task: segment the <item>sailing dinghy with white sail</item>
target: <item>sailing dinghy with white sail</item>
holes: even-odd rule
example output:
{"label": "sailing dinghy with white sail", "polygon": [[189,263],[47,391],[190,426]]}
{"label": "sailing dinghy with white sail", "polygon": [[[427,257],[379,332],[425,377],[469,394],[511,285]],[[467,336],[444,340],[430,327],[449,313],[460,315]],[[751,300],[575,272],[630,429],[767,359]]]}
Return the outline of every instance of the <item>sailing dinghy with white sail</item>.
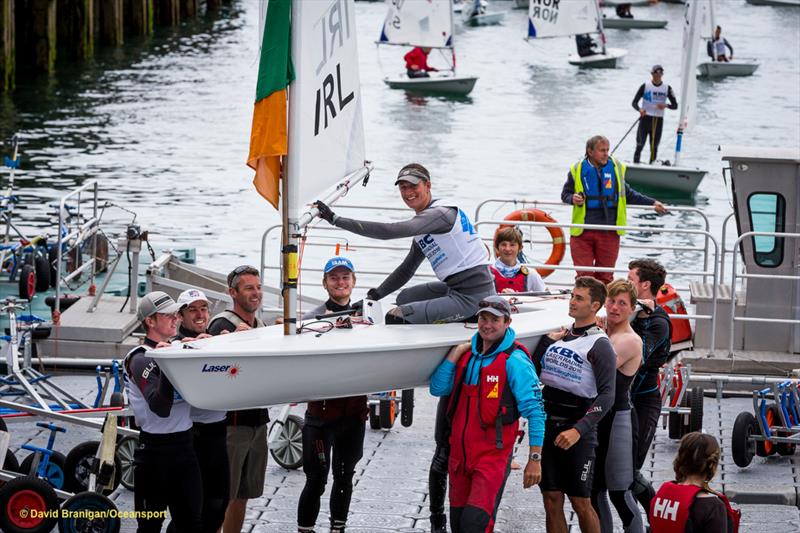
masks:
{"label": "sailing dinghy with white sail", "polygon": [[700,183],[707,172],[698,168],[684,167],[679,164],[683,148],[684,137],[695,120],[697,99],[697,84],[695,72],[695,63],[701,39],[699,27],[705,14],[699,4],[705,0],[689,1],[685,7],[686,13],[683,31],[683,44],[681,70],[681,88],[678,94],[680,116],[675,150],[674,163],[661,165],[653,164],[626,163],[625,179],[631,184],[651,192],[658,192],[677,197],[693,197]]}
{"label": "sailing dinghy with white sail", "polygon": [[711,57],[712,61],[700,61],[697,65],[698,75],[702,78],[719,78],[731,76],[739,77],[752,75],[757,69],[759,65],[756,59],[744,58],[731,58],[727,61],[718,61],[717,56],[717,49],[714,42],[714,38],[716,26],[714,4],[714,0],[708,0],[708,5],[710,36],[707,44]]}
{"label": "sailing dinghy with white sail", "polygon": [[[325,203],[334,202],[370,174],[364,160],[364,139],[353,0],[292,1],[290,14],[271,7],[279,2],[270,3],[264,35],[271,33],[273,24],[291,21],[291,58],[295,80],[288,85],[288,153],[282,164],[282,212],[284,231],[284,324],[214,337],[150,352],[180,394],[192,405],[212,409],[236,409],[336,397],[424,385],[452,345],[466,341],[474,332],[461,323],[434,325],[384,325],[378,302],[364,302],[365,320],[354,321],[351,328],[335,328],[335,317],[309,327],[298,327],[297,314],[297,256],[298,236],[317,213],[307,205],[320,197]],[[517,340],[530,347],[545,333],[569,322],[566,299],[541,298],[516,304],[521,311],[513,316]],[[277,21],[270,18],[277,12],[286,19]],[[263,52],[259,80],[265,64]]]}
{"label": "sailing dinghy with white sail", "polygon": [[571,54],[568,58],[569,63],[577,66],[599,68],[616,68],[619,60],[626,55],[627,51],[623,49],[606,47],[606,39],[603,31],[602,18],[596,0],[571,0],[567,2],[555,2],[551,0],[530,0],[528,15],[528,25],[527,40],[542,38],[570,36],[599,33],[603,51],[599,53],[582,57],[577,54]]}
{"label": "sailing dinghy with white sail", "polygon": [[505,17],[505,12],[489,11],[488,8],[489,5],[487,0],[467,0],[462,9],[462,16],[464,25],[471,26],[485,26],[499,24]]}
{"label": "sailing dinghy with white sail", "polygon": [[421,2],[388,2],[388,11],[382,29],[378,44],[419,47],[425,47],[449,52],[451,57],[451,69],[430,73],[428,77],[413,78],[405,74],[385,78],[384,82],[391,88],[417,92],[446,94],[464,96],[471,92],[478,78],[474,76],[460,76],[456,75],[453,22],[451,0],[432,0]]}

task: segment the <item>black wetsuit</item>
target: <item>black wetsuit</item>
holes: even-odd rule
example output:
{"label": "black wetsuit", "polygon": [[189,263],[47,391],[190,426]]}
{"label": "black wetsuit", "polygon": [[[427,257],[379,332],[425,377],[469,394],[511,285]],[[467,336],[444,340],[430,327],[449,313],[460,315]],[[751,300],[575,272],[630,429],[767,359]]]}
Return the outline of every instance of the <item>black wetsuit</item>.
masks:
{"label": "black wetsuit", "polygon": [[[124,367],[129,399],[137,424],[140,428],[139,445],[134,454],[134,471],[136,482],[134,493],[135,511],[143,513],[159,513],[168,510],[171,521],[168,531],[194,533],[201,531],[201,509],[203,497],[200,469],[193,445],[190,414],[190,406],[179,396],[166,376],[162,374],[155,360],[147,356],[147,351],[158,344],[147,337],[143,345],[131,350],[125,359]],[[160,532],[165,517],[137,517],[138,533]]]}
{"label": "black wetsuit", "polygon": [[[193,423],[192,427],[194,448],[199,462],[203,488],[202,521],[201,533],[215,533],[221,528],[229,500],[230,492],[230,471],[227,448],[227,426],[225,412],[213,411],[192,407],[190,413]],[[188,329],[182,324],[178,330],[177,340],[197,337],[198,333]]]}
{"label": "black wetsuit", "polygon": [[[303,470],[306,476],[305,484],[298,501],[298,530],[313,531],[320,509],[320,498],[324,493],[329,471],[333,470],[333,482],[330,500],[330,514],[331,532],[343,531],[347,520],[353,487],[353,479],[356,465],[363,455],[363,446],[368,409],[366,396],[359,396],[309,402],[307,408],[303,430]],[[329,299],[326,303],[305,314],[303,320],[310,319],[327,311],[336,312],[352,309],[351,305],[341,305]]]}
{"label": "black wetsuit", "polygon": [[[634,163],[639,163],[642,151],[649,135],[651,142],[650,149],[650,163],[656,160],[658,148],[662,134],[664,120],[664,116],[652,116],[647,114],[640,118],[637,130],[636,145],[634,156]],[[667,96],[668,100],[667,109],[673,110],[678,108],[678,104],[671,86],[667,87]],[[638,102],[644,96],[645,88],[645,84],[642,84],[635,95],[632,105],[638,112],[640,109]]]}
{"label": "black wetsuit", "polygon": [[[546,377],[542,372],[542,361],[549,347],[556,342],[544,335],[536,348],[533,357],[537,372],[544,384],[543,397],[547,420],[545,426],[545,438],[542,453],[542,479],[539,485],[542,491],[558,491],[574,497],[590,498],[597,440],[596,428],[601,419],[609,412],[614,403],[615,389],[615,354],[609,340],[604,336],[597,339],[585,355],[585,361],[590,362],[595,379],[597,395],[593,398],[585,397],[545,384]],[[580,440],[567,450],[555,447],[555,439],[561,432],[575,428],[580,434]],[[596,325],[579,328],[572,328],[562,340],[566,343],[582,338]]]}

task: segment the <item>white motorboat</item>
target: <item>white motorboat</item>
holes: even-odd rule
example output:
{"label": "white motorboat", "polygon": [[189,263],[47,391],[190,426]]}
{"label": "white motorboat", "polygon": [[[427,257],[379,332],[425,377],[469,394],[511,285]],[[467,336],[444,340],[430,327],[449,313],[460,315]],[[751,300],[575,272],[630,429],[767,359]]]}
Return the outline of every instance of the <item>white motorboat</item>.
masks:
{"label": "white motorboat", "polygon": [[745,0],[749,4],[759,6],[789,7],[800,7],[800,0]]}
{"label": "white motorboat", "polygon": [[[183,397],[192,405],[210,409],[238,409],[417,387],[427,384],[432,373],[453,345],[467,341],[474,333],[474,329],[462,323],[435,325],[376,325],[354,324],[352,329],[335,328],[321,335],[312,330],[292,336],[284,336],[282,326],[274,326],[200,340],[181,347],[162,349],[150,352]],[[541,336],[570,322],[567,312],[568,302],[565,297],[531,299],[529,303],[517,305],[521,312],[513,315],[512,325],[519,341],[532,349]]]}
{"label": "white motorboat", "polygon": [[500,23],[505,17],[505,12],[488,11],[488,2],[485,0],[466,1],[462,10],[462,20],[464,25],[476,27],[481,26],[495,25]]}
{"label": "white motorboat", "polygon": [[650,165],[646,164],[626,163],[626,181],[637,189],[643,189],[655,193],[662,192],[669,196],[693,196],[707,171],[696,168],[663,165],[656,163]]}
{"label": "white motorboat", "polygon": [[701,62],[697,64],[698,73],[698,77],[705,78],[719,78],[731,76],[750,76],[758,69],[759,64],[756,60],[750,59],[735,59],[728,62],[708,61]]}
{"label": "white motorboat", "polygon": [[683,33],[683,49],[681,65],[681,91],[677,94],[682,95],[679,106],[679,121],[674,160],[671,165],[653,165],[626,163],[625,179],[630,183],[651,192],[665,192],[672,197],[692,197],[706,173],[703,169],[687,167],[680,163],[685,135],[693,124],[696,112],[697,92],[697,82],[694,73],[699,46],[702,40],[699,29],[702,16],[708,15],[708,11],[701,9],[699,2],[693,2],[685,6],[686,11]]}
{"label": "white motorboat", "polygon": [[404,73],[385,77],[383,82],[390,88],[420,93],[465,96],[472,91],[478,79],[476,76],[461,76],[456,73],[453,22],[453,9],[451,0],[433,0],[426,2],[389,2],[387,14],[377,44],[382,45],[410,46],[437,49],[443,52],[449,51],[451,58],[450,69],[429,73],[429,77],[411,78]]}
{"label": "white motorboat", "polygon": [[606,39],[603,28],[603,18],[596,0],[572,0],[568,2],[554,2],[548,6],[535,2],[530,2],[528,14],[528,30],[526,38],[529,42],[534,39],[542,38],[572,36],[596,33],[600,35],[600,42],[602,47],[599,53],[581,57],[576,53],[568,56],[568,62],[573,65],[594,68],[616,68],[621,58],[626,55],[627,51],[623,49],[606,47]]}
{"label": "white motorboat", "polygon": [[573,65],[579,66],[585,68],[616,68],[621,58],[627,55],[627,50],[609,47],[604,49],[604,53],[590,55],[582,57],[577,54],[570,54],[568,57],[568,62]]}
{"label": "white motorboat", "polygon": [[412,92],[418,92],[436,94],[445,94],[461,96],[466,96],[472,91],[478,79],[477,77],[446,75],[439,76],[435,75],[425,78],[410,78],[402,74],[397,77],[384,79],[384,83],[393,89],[400,89]]}
{"label": "white motorboat", "polygon": [[634,18],[614,18],[608,17],[603,19],[603,26],[607,29],[661,29],[667,27],[668,21],[664,20],[654,20]]}

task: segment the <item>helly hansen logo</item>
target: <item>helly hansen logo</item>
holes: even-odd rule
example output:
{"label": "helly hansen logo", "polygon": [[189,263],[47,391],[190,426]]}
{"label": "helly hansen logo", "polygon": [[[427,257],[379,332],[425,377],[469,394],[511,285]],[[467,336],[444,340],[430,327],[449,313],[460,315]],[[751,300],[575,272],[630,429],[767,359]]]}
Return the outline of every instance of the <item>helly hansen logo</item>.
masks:
{"label": "helly hansen logo", "polygon": [[486,378],[487,383],[499,383],[499,376],[497,375],[487,375]]}
{"label": "helly hansen logo", "polygon": [[673,501],[663,498],[656,498],[653,509],[653,516],[655,517],[673,521],[677,521],[677,517],[679,505],[679,501]]}

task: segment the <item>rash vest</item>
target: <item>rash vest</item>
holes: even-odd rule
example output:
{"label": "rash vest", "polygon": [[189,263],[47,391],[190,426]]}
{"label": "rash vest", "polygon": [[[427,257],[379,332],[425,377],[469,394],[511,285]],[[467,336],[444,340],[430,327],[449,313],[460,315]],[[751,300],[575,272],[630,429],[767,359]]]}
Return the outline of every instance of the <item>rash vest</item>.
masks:
{"label": "rash vest", "polygon": [[591,328],[584,336],[566,342],[560,339],[549,346],[541,360],[542,369],[540,375],[540,381],[544,384],[565,391],[582,398],[593,398],[598,395],[595,376],[592,365],[588,360],[588,354],[598,339],[608,337],[600,328]]}
{"label": "rash vest", "polygon": [[[154,359],[148,358],[146,352],[150,350],[149,346],[143,345],[135,348],[128,353],[124,362],[126,386],[129,402],[134,412],[136,424],[146,433],[155,434],[165,434],[186,431],[192,427],[192,421],[190,415],[190,405],[174,390],[172,404],[166,417],[159,416],[150,407],[141,388],[156,387],[161,371]],[[135,360],[144,357],[144,363]]]}
{"label": "rash vest", "polygon": [[651,80],[646,81],[642,103],[642,107],[647,115],[657,117],[664,117],[664,109],[658,109],[657,104],[667,104],[669,85],[662,81],[661,85],[654,85]]}
{"label": "rash vest", "polygon": [[[689,517],[691,507],[697,495],[705,489],[694,485],[684,485],[671,481],[667,481],[661,486],[656,495],[651,501],[649,512],[649,521],[652,533],[684,533]],[[738,509],[734,509],[725,495],[712,491],[724,504],[728,521],[728,532],[738,533],[741,513]]]}
{"label": "rash vest", "polygon": [[458,212],[453,226],[447,234],[430,234],[414,236],[414,240],[429,261],[434,272],[440,281],[444,281],[450,276],[477,266],[489,264],[488,252],[476,230],[467,216],[463,211],[451,202],[444,200],[434,200],[430,205],[456,208]]}

